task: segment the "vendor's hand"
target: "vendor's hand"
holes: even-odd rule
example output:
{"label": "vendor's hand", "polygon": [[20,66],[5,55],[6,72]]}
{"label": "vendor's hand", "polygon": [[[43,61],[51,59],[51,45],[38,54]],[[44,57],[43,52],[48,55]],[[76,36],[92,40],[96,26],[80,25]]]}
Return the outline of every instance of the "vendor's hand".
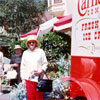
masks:
{"label": "vendor's hand", "polygon": [[18,67],[19,65],[15,63],[10,65],[12,66],[10,67]]}
{"label": "vendor's hand", "polygon": [[34,71],[34,75],[38,76],[43,72]]}

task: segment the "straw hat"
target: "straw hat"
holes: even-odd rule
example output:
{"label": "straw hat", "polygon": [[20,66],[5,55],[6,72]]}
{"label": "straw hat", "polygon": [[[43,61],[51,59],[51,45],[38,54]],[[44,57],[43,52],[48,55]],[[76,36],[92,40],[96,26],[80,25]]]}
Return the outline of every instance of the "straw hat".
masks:
{"label": "straw hat", "polygon": [[32,41],[35,41],[36,42],[36,46],[38,46],[39,43],[37,39],[37,36],[33,35],[29,35],[31,36],[28,36],[26,43],[27,48],[28,47],[28,43]]}
{"label": "straw hat", "polygon": [[22,49],[20,45],[15,45],[15,46],[14,50],[18,49]]}

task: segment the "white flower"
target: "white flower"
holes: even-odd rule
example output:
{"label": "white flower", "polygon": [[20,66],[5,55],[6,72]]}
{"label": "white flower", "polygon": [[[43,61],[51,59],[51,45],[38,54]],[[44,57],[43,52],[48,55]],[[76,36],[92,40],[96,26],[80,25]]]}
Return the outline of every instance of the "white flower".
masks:
{"label": "white flower", "polygon": [[26,88],[23,87],[22,83],[18,84],[20,85],[15,85],[17,86],[13,88],[9,94],[11,100],[24,100],[22,99],[26,98]]}

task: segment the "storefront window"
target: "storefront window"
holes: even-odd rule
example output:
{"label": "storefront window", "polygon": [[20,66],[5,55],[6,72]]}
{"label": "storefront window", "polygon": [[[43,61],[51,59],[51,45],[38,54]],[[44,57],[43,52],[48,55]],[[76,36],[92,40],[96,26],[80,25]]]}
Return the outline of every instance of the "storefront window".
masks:
{"label": "storefront window", "polygon": [[61,0],[54,0],[54,3],[61,3],[63,1]]}

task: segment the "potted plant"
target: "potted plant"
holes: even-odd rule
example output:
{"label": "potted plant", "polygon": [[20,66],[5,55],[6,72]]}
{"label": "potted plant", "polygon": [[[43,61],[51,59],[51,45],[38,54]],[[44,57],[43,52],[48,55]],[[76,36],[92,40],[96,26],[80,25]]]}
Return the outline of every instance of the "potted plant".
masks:
{"label": "potted plant", "polygon": [[45,52],[47,57],[48,63],[49,61],[47,72],[48,72],[48,76],[52,79],[53,79],[53,92],[49,93],[48,94],[48,98],[51,98],[49,97],[57,99],[59,98],[63,98],[62,94],[61,93],[61,87],[63,87],[66,85],[61,83],[63,82],[60,81],[61,76],[62,77],[71,75],[69,74],[70,68],[70,48],[71,50],[70,46],[71,47],[70,43],[71,45],[70,41],[71,39],[69,38],[71,37],[62,33],[50,32],[49,33],[44,35],[42,39],[40,41],[40,46],[39,44],[40,48],[42,48]]}

